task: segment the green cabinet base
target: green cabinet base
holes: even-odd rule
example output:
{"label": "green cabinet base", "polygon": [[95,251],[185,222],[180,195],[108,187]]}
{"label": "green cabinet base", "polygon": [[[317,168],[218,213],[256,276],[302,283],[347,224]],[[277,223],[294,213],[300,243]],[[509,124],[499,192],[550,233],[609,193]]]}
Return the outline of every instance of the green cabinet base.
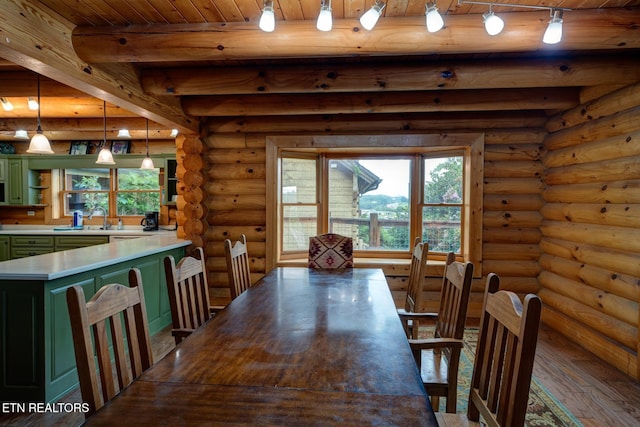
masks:
{"label": "green cabinet base", "polygon": [[178,248],[50,281],[0,281],[0,400],[7,402],[55,402],[77,386],[78,380],[75,365],[75,357],[66,300],[66,288],[75,285],[83,286],[87,300],[101,287],[110,283],[128,284],[128,270],[134,266],[141,270],[150,331],[152,336],[172,323],[163,265],[163,256],[172,255],[176,260],[184,257],[184,248]]}

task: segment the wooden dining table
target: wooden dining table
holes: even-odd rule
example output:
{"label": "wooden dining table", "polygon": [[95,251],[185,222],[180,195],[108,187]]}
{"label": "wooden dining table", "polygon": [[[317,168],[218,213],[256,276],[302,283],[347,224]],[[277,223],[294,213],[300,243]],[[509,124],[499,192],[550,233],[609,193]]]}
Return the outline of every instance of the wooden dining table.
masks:
{"label": "wooden dining table", "polygon": [[111,426],[124,422],[140,425],[256,425],[301,426],[324,425],[359,426],[437,426],[436,420],[416,366],[383,272],[379,269],[358,268],[339,270],[316,270],[304,268],[284,267],[273,270],[165,356],[95,414],[87,419],[86,426]]}

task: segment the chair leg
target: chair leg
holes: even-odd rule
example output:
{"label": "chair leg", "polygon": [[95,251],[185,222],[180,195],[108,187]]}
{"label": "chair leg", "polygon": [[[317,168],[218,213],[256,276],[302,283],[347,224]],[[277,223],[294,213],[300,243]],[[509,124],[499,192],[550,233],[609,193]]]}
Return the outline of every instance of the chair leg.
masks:
{"label": "chair leg", "polygon": [[439,412],[439,403],[440,397],[438,396],[431,396],[431,402],[434,412]]}
{"label": "chair leg", "polygon": [[456,384],[452,384],[454,385],[449,385],[449,388],[447,393],[446,402],[446,412],[449,413],[456,413],[457,407],[457,389]]}

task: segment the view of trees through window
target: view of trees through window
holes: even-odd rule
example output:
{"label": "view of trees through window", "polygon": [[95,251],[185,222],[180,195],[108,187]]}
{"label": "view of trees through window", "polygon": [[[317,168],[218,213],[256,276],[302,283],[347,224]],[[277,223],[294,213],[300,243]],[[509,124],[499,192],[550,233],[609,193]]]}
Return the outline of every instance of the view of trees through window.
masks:
{"label": "view of trees through window", "polygon": [[[283,248],[284,252],[307,250],[308,237],[324,230],[354,238],[354,250],[375,251],[408,251],[413,243],[412,233],[416,232],[430,245],[430,251],[461,253],[461,229],[463,198],[463,156],[434,157],[416,156],[400,158],[327,158],[327,176],[320,179],[327,187],[328,200],[323,200],[316,187],[316,159],[297,159],[283,158],[281,195]],[[420,168],[424,181],[420,187],[419,200],[411,200],[412,168]],[[326,203],[327,220],[325,225],[317,223],[318,213]],[[421,218],[412,218],[412,212],[421,212]]]}
{"label": "view of trees through window", "polygon": [[[102,215],[102,209],[110,216],[137,216],[152,211],[159,211],[160,203],[159,169],[145,170],[134,168],[121,168],[114,170],[97,168],[89,169],[68,169],[64,171],[65,194],[64,201],[64,215],[71,215],[74,210],[82,210],[86,216],[92,213]],[[115,197],[115,203],[116,213],[110,212],[110,197]],[[112,186],[112,181],[117,184]]]}

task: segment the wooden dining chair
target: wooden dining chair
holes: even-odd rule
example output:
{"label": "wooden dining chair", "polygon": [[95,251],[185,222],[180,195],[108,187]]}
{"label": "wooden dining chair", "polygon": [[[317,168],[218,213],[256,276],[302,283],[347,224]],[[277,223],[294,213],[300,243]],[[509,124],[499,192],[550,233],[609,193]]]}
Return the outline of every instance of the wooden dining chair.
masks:
{"label": "wooden dining chair", "polygon": [[420,312],[422,301],[423,288],[427,265],[428,251],[428,243],[422,242],[420,237],[415,237],[408,279],[407,291],[404,308],[397,309],[408,338],[418,338],[420,319],[433,320],[437,319],[437,313],[427,312]]}
{"label": "wooden dining chair", "polygon": [[252,286],[250,273],[250,269],[246,237],[243,233],[240,240],[233,243],[229,238],[224,241],[227,270],[230,290],[232,300],[236,298],[245,291]]}
{"label": "wooden dining chair", "polygon": [[[104,286],[86,303],[82,287],[76,285],[67,289],[67,299],[78,374],[82,398],[89,406],[87,417],[99,409],[153,364],[144,295],[140,272],[136,267],[129,271],[129,287],[119,284],[109,284]],[[111,345],[113,355],[109,354]],[[95,341],[95,350],[91,340]],[[111,363],[114,358],[115,366]]]}
{"label": "wooden dining chair", "polygon": [[[440,304],[435,325],[434,334],[432,338],[409,340],[416,362],[420,368],[424,386],[431,399],[434,410],[438,410],[440,396],[446,397],[446,412],[455,413],[457,404],[457,386],[459,362],[463,344],[463,338],[473,275],[474,265],[470,262],[456,262],[454,253],[448,253],[440,297]],[[410,313],[405,317],[412,318]]]}
{"label": "wooden dining chair", "polygon": [[179,261],[177,265],[173,256],[169,255],[164,258],[164,267],[172,318],[172,332],[176,345],[211,318],[212,313],[219,311],[224,307],[210,307],[210,301],[204,253],[202,248],[196,248],[192,256],[186,256]]}
{"label": "wooden dining chair", "polygon": [[309,248],[308,267],[318,269],[328,269],[353,268],[353,243],[352,238],[333,233],[309,237]]}
{"label": "wooden dining chair", "polygon": [[497,276],[490,274],[488,278],[483,305],[483,310],[471,382],[468,410],[467,414],[435,414],[440,426],[479,425],[480,416],[485,425],[517,427],[524,425],[527,408],[541,313],[541,299],[532,293],[525,296],[523,305],[515,293],[508,291],[500,291]]}

